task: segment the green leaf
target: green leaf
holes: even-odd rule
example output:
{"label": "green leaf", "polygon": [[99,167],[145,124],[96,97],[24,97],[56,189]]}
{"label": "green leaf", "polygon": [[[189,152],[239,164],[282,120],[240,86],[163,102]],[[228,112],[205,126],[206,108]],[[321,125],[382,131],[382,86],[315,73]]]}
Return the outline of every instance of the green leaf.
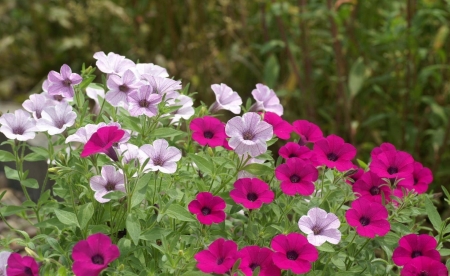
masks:
{"label": "green leaf", "polygon": [[275,87],[276,84],[279,77],[280,67],[279,63],[276,56],[272,53],[265,62],[263,75],[264,77],[264,81],[268,87]]}
{"label": "green leaf", "polygon": [[187,272],[181,275],[184,276],[202,276],[209,275],[211,274],[206,274],[200,271],[191,271]]}
{"label": "green leaf", "polygon": [[92,217],[94,213],[94,209],[93,204],[94,203],[90,202],[89,203],[82,205],[79,207],[78,212],[79,224],[80,222],[81,229],[84,229],[87,225],[89,221]]}
{"label": "green leaf", "polygon": [[15,180],[20,180],[19,177],[18,171],[7,166],[4,166],[4,168],[5,174],[8,179]]}
{"label": "green leaf", "polygon": [[273,169],[265,165],[261,164],[254,163],[246,166],[242,169],[254,175],[259,176],[273,174]]}
{"label": "green leaf", "polygon": [[360,167],[364,170],[366,170],[368,166],[365,162],[359,159],[357,159],[357,162]]}
{"label": "green leaf", "polygon": [[362,57],[359,57],[353,64],[350,70],[349,75],[348,85],[350,94],[350,98],[353,98],[358,94],[362,87],[365,79],[365,66]]}
{"label": "green leaf", "polygon": [[152,175],[152,173],[148,173],[141,177],[136,184],[136,186],[133,194],[131,200],[131,208],[132,208],[140,204],[144,198],[145,198],[148,185]]}
{"label": "green leaf", "polygon": [[72,226],[76,226],[80,227],[78,220],[75,214],[71,212],[55,209],[54,211],[56,216],[60,222],[66,225]]}
{"label": "green leaf", "polygon": [[316,248],[319,249],[317,250],[324,252],[335,252],[334,248],[328,243],[325,243],[320,246]]}
{"label": "green leaf", "polygon": [[156,128],[151,135],[152,136],[158,138],[175,137],[173,136],[187,135],[185,132],[171,128]]}
{"label": "green leaf", "polygon": [[125,195],[126,194],[121,191],[112,191],[108,193],[103,196],[102,198],[107,199],[117,200],[120,199],[125,196]]}
{"label": "green leaf", "polygon": [[2,150],[0,150],[0,162],[8,162],[15,161],[15,158],[13,154],[9,152]]}
{"label": "green leaf", "polygon": [[38,189],[39,187],[39,185],[36,179],[30,178],[29,179],[23,180],[20,182],[23,186],[34,189]]}
{"label": "green leaf", "polygon": [[439,232],[441,232],[442,222],[441,218],[436,208],[430,199],[426,197],[424,200],[425,204],[426,213],[428,214],[428,217],[434,228]]}
{"label": "green leaf", "polygon": [[33,152],[28,154],[24,157],[25,162],[26,161],[31,161],[29,162],[40,161],[47,160],[47,157],[44,156],[40,154]]}
{"label": "green leaf", "polygon": [[210,174],[212,174],[214,167],[213,162],[209,161],[205,158],[198,155],[190,154],[188,154],[188,157],[196,164],[200,171]]}
{"label": "green leaf", "polygon": [[165,213],[170,217],[177,219],[181,221],[195,221],[197,220],[193,218],[192,214],[183,207],[181,205],[175,204],[171,204]]}
{"label": "green leaf", "polygon": [[19,213],[26,210],[26,208],[22,206],[4,206],[0,208],[0,213],[4,216],[8,216]]}
{"label": "green leaf", "polygon": [[158,227],[155,227],[146,231],[141,234],[140,239],[148,241],[155,241],[162,238],[160,237],[164,236],[162,235],[166,236],[172,232],[170,229],[166,229]]}
{"label": "green leaf", "polygon": [[30,148],[30,150],[31,150],[35,153],[40,155],[46,158],[48,158],[48,153],[47,149],[46,149],[42,147],[36,147],[38,146],[34,147],[33,146],[28,148]]}
{"label": "green leaf", "polygon": [[135,245],[138,245],[139,240],[141,233],[141,226],[138,217],[134,214],[128,214],[126,221],[126,226],[127,232]]}

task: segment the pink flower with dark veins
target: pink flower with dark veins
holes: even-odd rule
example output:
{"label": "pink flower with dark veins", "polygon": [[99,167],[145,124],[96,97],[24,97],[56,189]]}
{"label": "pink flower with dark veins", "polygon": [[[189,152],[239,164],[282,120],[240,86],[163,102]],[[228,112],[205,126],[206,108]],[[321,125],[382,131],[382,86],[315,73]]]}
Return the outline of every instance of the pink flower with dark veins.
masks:
{"label": "pink flower with dark veins", "polygon": [[49,83],[48,92],[49,95],[61,95],[68,98],[73,98],[75,92],[74,90],[74,86],[80,84],[82,80],[81,76],[77,74],[72,72],[71,68],[65,64],[61,66],[60,73],[55,71],[51,71],[48,75],[48,79]]}
{"label": "pink flower with dark veins", "polygon": [[283,107],[280,103],[280,101],[274,91],[267,86],[262,84],[257,84],[255,89],[251,92],[256,102],[255,104],[250,107],[249,112],[255,112],[260,111],[273,112],[279,116],[283,116]]}
{"label": "pink flower with dark veins", "polygon": [[218,111],[223,109],[228,110],[235,114],[239,114],[241,111],[242,100],[238,93],[234,91],[228,86],[222,83],[223,84],[215,84],[211,85],[211,87],[216,96],[216,100],[209,109],[211,113],[215,113]]}

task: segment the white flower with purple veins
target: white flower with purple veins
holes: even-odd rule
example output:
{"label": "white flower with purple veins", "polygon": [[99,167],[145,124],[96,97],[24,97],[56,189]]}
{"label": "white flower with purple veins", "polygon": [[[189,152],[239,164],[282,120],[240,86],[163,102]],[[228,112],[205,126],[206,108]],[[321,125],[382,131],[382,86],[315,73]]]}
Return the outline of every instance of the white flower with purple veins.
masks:
{"label": "white flower with purple veins", "polygon": [[61,102],[54,106],[45,107],[41,114],[41,118],[37,122],[37,127],[39,131],[47,131],[51,135],[62,133],[66,128],[73,125],[77,116],[73,110],[71,106],[64,102]]}
{"label": "white flower with purple veins", "polygon": [[10,258],[11,252],[6,251],[2,251],[1,253],[0,251],[0,276],[6,276],[6,269],[8,261],[9,256]]}
{"label": "white flower with purple veins", "polygon": [[105,92],[103,88],[95,84],[93,84],[91,83],[86,89],[86,93],[88,97],[94,100],[95,104],[93,110],[93,111],[95,114],[99,114],[101,107],[99,103],[99,97],[103,99],[105,98]]}
{"label": "white flower with purple veins", "polygon": [[168,106],[181,106],[179,109],[172,113],[173,117],[171,123],[175,123],[179,121],[182,118],[186,120],[187,120],[194,115],[195,111],[193,107],[193,102],[191,98],[187,96],[183,95],[179,95],[177,99],[172,99],[168,101]]}
{"label": "white flower with purple veins", "polygon": [[120,171],[116,171],[115,167],[110,165],[106,165],[102,167],[100,176],[93,176],[90,180],[90,186],[95,192],[94,197],[97,201],[101,203],[105,203],[111,200],[103,198],[103,196],[111,192],[116,191],[126,192],[124,182],[124,175]]}
{"label": "white flower with purple veins", "polygon": [[49,95],[60,95],[69,98],[73,98],[74,94],[74,90],[73,86],[81,83],[82,79],[80,75],[73,73],[71,69],[68,65],[64,64],[61,68],[59,73],[55,71],[51,71],[48,75],[48,80],[50,83],[48,89]]}
{"label": "white flower with purple veins", "polygon": [[142,85],[138,91],[134,91],[128,94],[128,110],[131,116],[137,117],[138,116],[144,114],[149,117],[155,116],[158,112],[158,107],[157,105],[161,102],[162,98],[159,94],[154,94],[152,86],[148,85]]}
{"label": "white flower with purple veins", "polygon": [[146,75],[156,76],[164,78],[170,77],[166,69],[160,66],[156,65],[152,63],[139,63],[138,65],[137,63],[135,69],[143,81],[144,79],[141,75],[148,74]]}
{"label": "white flower with purple veins", "polygon": [[124,72],[128,69],[135,68],[135,63],[130,60],[125,58],[125,56],[121,56],[112,52],[111,52],[106,56],[102,50],[101,52],[96,52],[93,57],[97,60],[96,65],[99,70],[104,73],[117,75],[122,76]]}
{"label": "white flower with purple veins", "polygon": [[50,105],[54,105],[54,102],[49,100],[47,96],[42,94],[33,94],[31,95],[30,95],[29,99],[24,101],[25,102],[21,105],[25,108],[24,109],[31,113],[36,120],[41,118],[41,113],[44,108]]}
{"label": "white flower with purple veins", "polygon": [[0,118],[0,123],[1,125],[0,130],[7,138],[12,139],[16,139],[20,141],[26,141],[34,138],[36,134],[35,132],[37,131],[35,118],[34,120],[29,113],[23,110],[19,109],[12,113],[7,113],[3,114]]}
{"label": "white flower with purple veins", "polygon": [[214,113],[218,111],[223,109],[228,110],[235,114],[239,114],[241,111],[242,100],[238,93],[234,91],[228,86],[222,83],[223,84],[215,84],[211,85],[211,87],[216,96],[216,101],[212,104],[210,108],[210,112]]}
{"label": "white flower with purple veins", "polygon": [[142,155],[141,159],[143,164],[148,157],[150,159],[145,168],[146,170],[155,171],[160,171],[163,173],[171,174],[175,172],[177,168],[177,163],[175,163],[181,159],[181,151],[175,147],[170,146],[166,140],[162,139],[159,139],[154,141],[152,145],[147,144],[140,147]]}
{"label": "white flower with purple veins", "polygon": [[265,121],[262,121],[260,115],[252,112],[248,112],[241,117],[237,116],[229,120],[226,125],[225,130],[226,134],[231,138],[228,142],[229,146],[234,149],[235,152],[240,155],[248,153],[253,157],[255,157],[266,152],[267,150],[267,146],[266,142],[272,138],[273,134],[273,127]]}
{"label": "white flower with purple veins", "polygon": [[141,85],[135,74],[130,70],[126,70],[122,77],[115,75],[109,75],[107,82],[107,86],[109,90],[106,94],[105,98],[111,105],[116,107],[118,106],[122,106],[126,107],[128,104],[128,100],[127,98],[128,94],[134,91],[137,91]]}
{"label": "white flower with purple veins", "polygon": [[[84,127],[80,127],[74,134],[68,136],[65,141],[66,143],[73,142],[79,142],[85,144],[98,129],[105,126],[116,126],[120,129],[122,129],[120,124],[116,122],[111,122],[107,124],[103,122],[102,122],[98,124],[88,124]],[[130,131],[126,129],[123,129],[125,132],[123,136],[119,142],[118,141],[119,144],[127,142],[130,138]]]}
{"label": "white flower with purple veins", "polygon": [[128,143],[123,143],[125,144],[120,144],[118,150],[118,154],[122,156],[122,161],[125,165],[129,163],[133,160],[135,160],[135,162],[139,162],[141,157],[141,154],[139,148],[135,145]]}
{"label": "white flower with purple veins", "polygon": [[280,101],[274,91],[265,85],[261,84],[257,84],[255,89],[251,92],[256,102],[250,109],[250,111],[264,111],[276,113],[277,115],[282,116],[283,114],[283,107],[280,103]]}
{"label": "white flower with purple veins", "polygon": [[302,216],[299,221],[298,224],[301,231],[308,235],[307,238],[310,243],[315,246],[319,246],[327,241],[333,244],[338,244],[341,238],[341,233],[338,229],[340,226],[340,222],[338,218],[335,214],[329,213],[319,208],[316,207],[309,210],[306,216]]}
{"label": "white flower with purple veins", "polygon": [[165,101],[169,100],[170,99],[177,98],[180,94],[176,91],[181,89],[182,88],[181,83],[181,81],[176,81],[172,79],[155,76],[146,74],[142,75],[142,76],[148,83],[153,89],[153,93],[156,93],[163,97]]}

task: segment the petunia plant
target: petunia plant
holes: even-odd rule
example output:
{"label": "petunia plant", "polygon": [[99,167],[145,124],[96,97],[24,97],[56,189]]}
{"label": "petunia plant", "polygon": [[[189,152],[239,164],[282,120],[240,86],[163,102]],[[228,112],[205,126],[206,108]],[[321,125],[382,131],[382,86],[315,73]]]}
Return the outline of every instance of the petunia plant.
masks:
{"label": "petunia plant", "polygon": [[[42,86],[43,93],[31,95],[23,104],[23,108],[0,116],[0,130],[9,140],[3,143],[11,146],[11,151],[0,151],[0,161],[14,163],[3,168],[7,178],[19,181],[26,199],[19,207],[0,202],[0,217],[10,229],[0,241],[0,275],[207,275],[391,275],[448,275],[450,249],[446,248],[450,239],[450,219],[442,219],[432,202],[438,199],[429,188],[434,174],[410,154],[389,143],[383,143],[373,149],[369,160],[358,159],[357,147],[333,133],[324,133],[318,125],[303,118],[290,122],[283,117],[284,110],[275,91],[264,84],[256,84],[249,100],[243,101],[239,93],[226,84],[213,84],[200,93],[214,93],[216,102],[194,106],[194,95],[185,84],[168,74],[166,69],[151,63],[137,63],[119,54],[98,52],[93,57],[96,68],[83,66],[80,73],[74,73],[68,65],[63,65],[59,72],[51,71]],[[39,181],[29,177],[23,162],[47,161],[48,169],[45,179]],[[25,232],[8,222],[11,215],[21,216],[35,231]],[[38,134],[47,138],[47,146],[33,146],[27,143]],[[29,189],[39,189],[40,198],[33,202]],[[450,194],[442,187],[448,205]],[[94,70],[99,70],[102,76],[97,79]]]}

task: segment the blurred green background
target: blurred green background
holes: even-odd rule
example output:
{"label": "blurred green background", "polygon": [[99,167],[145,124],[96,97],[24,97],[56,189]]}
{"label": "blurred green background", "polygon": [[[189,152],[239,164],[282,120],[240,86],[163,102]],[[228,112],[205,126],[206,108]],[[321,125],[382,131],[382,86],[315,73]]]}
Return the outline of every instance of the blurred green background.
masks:
{"label": "blurred green background", "polygon": [[450,68],[449,53],[450,0],[285,0],[275,1],[219,0],[152,1],[148,0],[8,0],[0,2],[0,101],[11,100],[22,102],[31,93],[40,93],[42,82],[50,70],[59,71],[61,64],[66,63],[79,73],[82,63],[95,66],[94,53],[98,51],[118,53],[136,61],[152,62],[167,68],[171,76],[191,84],[191,91],[197,91],[199,100],[211,105],[214,100],[210,85],[216,83],[226,83],[241,94],[245,103],[256,83],[265,83],[276,91],[284,104],[286,120],[306,119],[316,123],[328,134],[335,133],[358,147],[358,158],[367,162],[372,148],[383,142],[391,142],[398,148],[410,152],[414,158],[433,170],[435,191],[450,182],[450,152],[448,148],[450,127],[449,114]]}

